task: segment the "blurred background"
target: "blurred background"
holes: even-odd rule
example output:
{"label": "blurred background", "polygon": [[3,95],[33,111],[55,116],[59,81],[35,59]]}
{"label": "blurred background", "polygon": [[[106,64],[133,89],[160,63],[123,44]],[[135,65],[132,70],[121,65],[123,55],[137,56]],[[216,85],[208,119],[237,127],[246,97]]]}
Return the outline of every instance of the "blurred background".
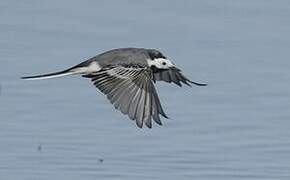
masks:
{"label": "blurred background", "polygon": [[[214,180],[261,179],[290,179],[290,87],[289,82],[290,56],[290,1],[242,0],[231,1],[223,0],[166,1],[100,0],[24,1],[11,0],[0,2],[0,179],[10,180],[91,179],[177,179],[181,180],[194,179]],[[191,80],[210,84],[206,87],[179,88],[172,84],[158,83],[157,89],[164,108],[171,119],[164,119],[162,128],[156,125],[151,129],[140,129],[125,116],[115,110],[106,98],[92,86],[89,80],[77,76],[39,81],[21,81],[21,76],[50,72],[67,68],[109,49],[122,47],[135,47],[156,48],[160,50],[181,68],[186,76]]]}

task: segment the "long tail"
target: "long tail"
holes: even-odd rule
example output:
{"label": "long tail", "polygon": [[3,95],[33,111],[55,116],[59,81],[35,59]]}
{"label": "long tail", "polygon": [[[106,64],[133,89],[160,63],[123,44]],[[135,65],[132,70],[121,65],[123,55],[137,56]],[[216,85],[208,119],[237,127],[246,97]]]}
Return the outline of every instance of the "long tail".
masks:
{"label": "long tail", "polygon": [[75,74],[78,74],[79,72],[69,70],[65,70],[63,71],[57,72],[46,74],[31,76],[21,77],[21,79],[30,80],[36,80],[47,79],[59,77]]}
{"label": "long tail", "polygon": [[87,60],[87,61],[81,63],[68,69],[62,71],[51,73],[39,75],[31,76],[21,77],[21,79],[30,80],[36,80],[47,79],[59,77],[70,75],[79,74],[85,74],[90,72],[91,71],[95,71],[100,70],[97,68],[101,68],[95,63],[90,63],[92,62],[91,60]]}

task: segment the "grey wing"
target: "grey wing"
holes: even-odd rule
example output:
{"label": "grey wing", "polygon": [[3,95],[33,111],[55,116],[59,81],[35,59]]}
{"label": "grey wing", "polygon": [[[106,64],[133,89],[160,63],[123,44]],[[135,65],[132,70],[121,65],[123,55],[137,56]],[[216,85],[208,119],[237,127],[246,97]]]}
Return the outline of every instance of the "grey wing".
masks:
{"label": "grey wing", "polygon": [[159,81],[164,81],[170,83],[172,82],[176,84],[181,87],[183,83],[189,86],[191,86],[191,84],[194,84],[200,86],[205,86],[208,84],[203,84],[194,82],[186,78],[181,72],[182,71],[177,68],[169,68],[171,69],[161,70],[160,70],[154,73],[154,80]]}
{"label": "grey wing", "polygon": [[162,125],[159,115],[161,114],[163,117],[167,118],[167,117],[163,110],[154,86],[152,80],[152,76],[150,71],[145,68],[137,67],[129,67],[117,66],[108,68],[94,74],[89,75],[85,77],[90,77],[95,86],[102,92],[104,93],[116,109],[120,110],[123,114],[127,114],[132,120],[136,120],[136,123],[138,127],[142,128],[143,124],[145,123],[147,127],[152,128],[152,118],[157,124]]}

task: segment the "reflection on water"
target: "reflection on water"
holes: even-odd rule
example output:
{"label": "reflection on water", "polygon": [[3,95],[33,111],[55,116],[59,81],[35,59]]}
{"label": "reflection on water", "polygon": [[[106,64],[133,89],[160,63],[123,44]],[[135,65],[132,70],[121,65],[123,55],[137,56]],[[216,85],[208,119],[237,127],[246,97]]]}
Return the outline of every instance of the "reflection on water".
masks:
{"label": "reflection on water", "polygon": [[[0,179],[159,179],[290,179],[289,107],[290,87],[287,83],[290,77],[288,55],[290,43],[288,18],[290,14],[289,3],[280,1],[221,1],[217,3],[212,1],[176,2],[134,2],[130,1],[108,2],[86,1],[38,2],[30,1],[23,3],[9,1],[1,2],[0,41],[1,60],[0,75]],[[157,87],[162,103],[170,119],[163,119],[164,127],[154,126],[151,130],[137,128],[134,122],[113,109],[111,105],[101,93],[95,90],[88,80],[78,77],[68,77],[43,81],[20,81],[21,76],[62,69],[78,63],[98,53],[112,48],[130,46],[159,48],[183,69],[185,75],[196,81],[207,82],[209,87],[178,87],[160,82]]]}

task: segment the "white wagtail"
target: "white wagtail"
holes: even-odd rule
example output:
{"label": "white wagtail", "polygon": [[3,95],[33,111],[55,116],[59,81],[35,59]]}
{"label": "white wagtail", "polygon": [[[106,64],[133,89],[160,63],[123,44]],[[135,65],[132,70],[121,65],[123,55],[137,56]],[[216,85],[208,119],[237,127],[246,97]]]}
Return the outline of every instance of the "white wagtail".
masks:
{"label": "white wagtail", "polygon": [[115,108],[128,115],[130,119],[135,120],[138,127],[142,128],[144,122],[148,128],[152,128],[152,118],[157,124],[162,125],[159,115],[168,118],[161,105],[153,83],[157,81],[164,81],[169,83],[173,82],[179,86],[183,83],[191,87],[190,83],[200,86],[206,86],[206,84],[202,84],[191,81],[185,77],[177,67],[160,52],[154,49],[134,48],[121,48],[119,49],[115,49],[105,52],[87,60],[75,66],[63,71],[53,73],[34,76],[22,77],[22,79],[36,80],[37,79],[45,79],[64,76],[68,75],[79,74],[86,78],[90,78],[93,83],[100,91],[106,95]]}

